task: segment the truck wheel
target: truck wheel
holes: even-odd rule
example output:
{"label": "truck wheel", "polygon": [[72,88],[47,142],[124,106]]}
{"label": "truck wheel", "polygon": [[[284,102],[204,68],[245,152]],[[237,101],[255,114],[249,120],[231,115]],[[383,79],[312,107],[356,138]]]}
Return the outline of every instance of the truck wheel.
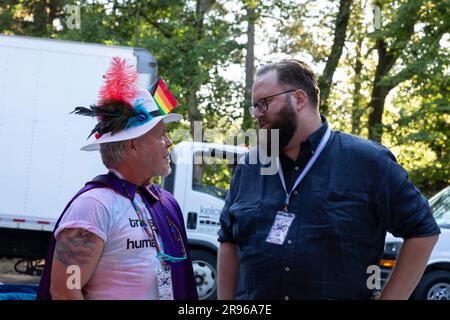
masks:
{"label": "truck wheel", "polygon": [[412,297],[413,300],[450,300],[450,272],[446,271],[435,271],[427,273],[423,276],[413,294]]}
{"label": "truck wheel", "polygon": [[217,261],[216,256],[209,252],[204,250],[190,250],[191,255],[198,295],[200,300],[215,300],[217,297],[217,282],[216,278],[217,270]]}

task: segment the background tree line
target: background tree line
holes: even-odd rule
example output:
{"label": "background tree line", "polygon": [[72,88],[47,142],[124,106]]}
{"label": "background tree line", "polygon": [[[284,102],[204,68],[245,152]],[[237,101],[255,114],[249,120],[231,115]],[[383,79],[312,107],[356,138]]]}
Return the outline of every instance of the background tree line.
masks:
{"label": "background tree line", "polygon": [[[179,103],[178,111],[186,115],[187,120],[180,125],[192,129],[193,121],[202,121],[204,128],[247,129],[256,126],[246,110],[251,102],[251,88],[255,70],[259,65],[286,57],[296,57],[312,63],[318,74],[321,93],[321,113],[325,114],[334,128],[380,142],[389,147],[409,172],[411,178],[426,195],[431,195],[450,183],[450,147],[449,60],[450,0],[322,0],[276,0],[272,1],[250,0],[171,0],[161,1],[151,0],[93,1],[35,0],[24,1],[0,0],[0,33],[140,47],[146,48],[157,58],[159,69]],[[69,15],[64,9],[64,5],[78,5],[81,10],[81,29],[70,30],[65,23]]]}

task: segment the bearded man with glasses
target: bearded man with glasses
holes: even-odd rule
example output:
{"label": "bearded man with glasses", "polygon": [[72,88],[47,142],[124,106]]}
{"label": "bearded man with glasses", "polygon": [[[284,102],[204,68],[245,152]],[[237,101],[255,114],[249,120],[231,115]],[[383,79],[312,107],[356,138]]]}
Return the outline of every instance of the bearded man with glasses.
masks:
{"label": "bearded man with glasses", "polygon": [[248,154],[236,168],[220,219],[218,274],[218,294],[220,299],[371,299],[379,288],[371,285],[367,271],[377,267],[383,251],[386,232],[405,239],[396,267],[381,294],[381,299],[408,299],[423,273],[425,266],[440,231],[431,214],[428,202],[408,178],[407,172],[397,163],[393,154],[380,144],[330,129],[327,119],[319,113],[319,90],[315,74],[306,63],[292,59],[267,65],[258,70],[252,91],[253,104],[249,110],[261,129],[279,130],[279,141],[268,139],[271,144],[279,143],[278,172],[273,175],[261,175],[262,163],[250,164]]}

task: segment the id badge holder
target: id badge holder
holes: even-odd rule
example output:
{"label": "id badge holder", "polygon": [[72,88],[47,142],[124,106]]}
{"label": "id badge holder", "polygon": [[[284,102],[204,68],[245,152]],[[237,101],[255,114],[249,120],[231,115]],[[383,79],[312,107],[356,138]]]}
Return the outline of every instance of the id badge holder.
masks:
{"label": "id badge holder", "polygon": [[288,212],[282,211],[278,211],[273,224],[270,230],[269,234],[266,239],[266,242],[279,245],[283,244],[285,240],[289,230],[292,223],[295,218],[295,214]]}
{"label": "id badge holder", "polygon": [[157,280],[157,284],[159,300],[174,300],[173,293],[173,291],[171,269],[170,265],[166,264],[161,264],[160,266],[155,268],[156,272]]}

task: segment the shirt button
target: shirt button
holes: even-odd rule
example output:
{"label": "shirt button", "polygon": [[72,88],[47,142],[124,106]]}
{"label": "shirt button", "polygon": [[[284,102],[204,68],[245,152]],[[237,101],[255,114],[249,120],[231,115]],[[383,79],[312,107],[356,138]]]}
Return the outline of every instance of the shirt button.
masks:
{"label": "shirt button", "polygon": [[285,271],[288,272],[290,271],[290,268],[289,267],[285,267]]}
{"label": "shirt button", "polygon": [[289,296],[285,296],[284,298],[285,300],[289,300]]}
{"label": "shirt button", "polygon": [[297,166],[296,165],[294,169],[297,171],[299,170],[299,167]]}
{"label": "shirt button", "polygon": [[287,242],[288,244],[292,244],[292,240],[288,240]]}
{"label": "shirt button", "polygon": [[295,194],[293,195],[297,195],[298,193],[298,191],[296,189],[293,193]]}

